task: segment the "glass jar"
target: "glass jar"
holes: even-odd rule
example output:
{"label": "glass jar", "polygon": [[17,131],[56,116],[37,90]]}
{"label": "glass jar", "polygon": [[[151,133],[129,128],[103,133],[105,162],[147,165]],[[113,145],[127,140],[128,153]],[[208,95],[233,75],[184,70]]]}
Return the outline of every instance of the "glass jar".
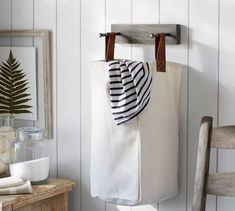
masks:
{"label": "glass jar", "polygon": [[1,176],[3,175],[7,175],[7,174],[9,170],[10,149],[11,142],[15,137],[15,131],[13,127],[14,118],[11,116],[5,115],[7,116],[0,116],[0,172]]}
{"label": "glass jar", "polygon": [[44,138],[44,131],[42,128],[34,127],[24,127],[16,129],[16,139],[12,142],[11,151],[10,168],[10,172],[11,176],[19,177],[25,180],[30,180],[32,184],[40,184],[46,182],[49,176],[49,168],[50,160],[48,154],[48,142]]}

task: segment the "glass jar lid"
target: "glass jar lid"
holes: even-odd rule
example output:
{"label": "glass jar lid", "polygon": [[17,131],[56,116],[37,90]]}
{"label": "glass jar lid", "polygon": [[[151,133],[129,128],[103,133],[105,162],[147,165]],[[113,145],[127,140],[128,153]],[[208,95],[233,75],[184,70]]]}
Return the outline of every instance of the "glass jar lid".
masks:
{"label": "glass jar lid", "polygon": [[44,137],[44,130],[42,128],[36,127],[21,127],[16,130],[16,135],[17,139],[20,139],[22,141],[38,141],[43,139]]}

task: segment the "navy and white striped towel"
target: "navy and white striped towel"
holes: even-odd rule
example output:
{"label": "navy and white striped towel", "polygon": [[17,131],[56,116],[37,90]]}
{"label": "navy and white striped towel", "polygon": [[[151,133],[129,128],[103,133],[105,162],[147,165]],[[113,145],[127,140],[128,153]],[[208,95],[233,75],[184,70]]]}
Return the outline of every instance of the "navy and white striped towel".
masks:
{"label": "navy and white striped towel", "polygon": [[152,77],[151,71],[148,63],[139,62],[135,61],[110,61],[109,64],[110,89],[110,94],[111,108],[114,119],[117,125],[119,125],[127,121],[132,119],[142,112],[149,102],[150,96]]}

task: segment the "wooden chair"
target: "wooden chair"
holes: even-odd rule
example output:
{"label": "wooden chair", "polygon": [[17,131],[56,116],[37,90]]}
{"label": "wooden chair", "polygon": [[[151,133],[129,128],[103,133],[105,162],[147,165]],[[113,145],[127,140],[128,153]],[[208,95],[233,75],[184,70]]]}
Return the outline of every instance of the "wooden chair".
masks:
{"label": "wooden chair", "polygon": [[192,211],[204,211],[206,203],[206,195],[209,194],[220,196],[224,196],[235,197],[235,173],[230,172],[222,173],[209,173],[210,153],[210,148],[225,149],[235,149],[235,126],[228,126],[218,127],[212,128],[212,124],[213,120],[212,117],[203,117],[201,123],[199,135],[198,152],[196,172],[194,188],[193,207]]}

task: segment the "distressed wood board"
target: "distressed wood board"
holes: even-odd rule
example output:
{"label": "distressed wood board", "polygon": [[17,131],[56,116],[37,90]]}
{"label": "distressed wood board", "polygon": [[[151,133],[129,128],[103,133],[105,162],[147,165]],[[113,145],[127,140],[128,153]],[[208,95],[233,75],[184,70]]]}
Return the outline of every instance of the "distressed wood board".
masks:
{"label": "distressed wood board", "polygon": [[224,196],[235,197],[235,172],[225,172],[221,173],[215,173],[209,174],[206,188],[206,192],[209,194],[220,196]]}
{"label": "distressed wood board", "polygon": [[76,187],[76,183],[74,181],[56,178],[51,178],[47,183],[40,185],[33,185],[33,192],[34,193],[30,194],[8,195],[0,196],[0,205],[3,209],[3,211],[8,210],[7,208],[10,207],[14,210],[23,207],[31,205],[40,201],[48,199],[52,197],[55,197],[62,194],[72,191]]}
{"label": "distressed wood board", "polygon": [[212,141],[211,146],[212,148],[227,149],[235,149],[235,126],[233,125],[228,125],[230,126],[225,126],[221,127],[213,128]]}
{"label": "distressed wood board", "polygon": [[170,33],[170,36],[166,36],[166,44],[180,44],[180,25],[178,24],[112,24],[111,27],[111,31],[114,32],[120,32],[122,36],[117,36],[116,38],[116,42],[119,43],[141,44],[154,44],[154,39],[150,37],[150,34],[166,33]]}

